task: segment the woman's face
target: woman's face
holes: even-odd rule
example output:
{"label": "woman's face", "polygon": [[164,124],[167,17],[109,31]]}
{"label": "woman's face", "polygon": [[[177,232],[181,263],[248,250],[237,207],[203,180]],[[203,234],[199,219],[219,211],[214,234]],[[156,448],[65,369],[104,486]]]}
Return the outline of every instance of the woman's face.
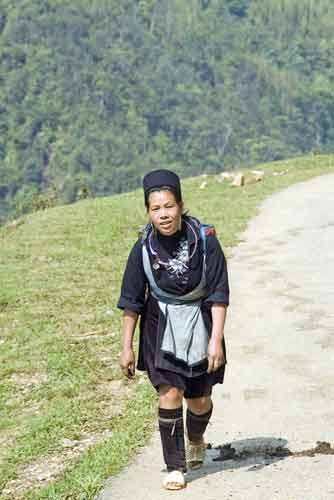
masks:
{"label": "woman's face", "polygon": [[155,191],[149,194],[148,201],[148,213],[150,221],[161,234],[168,236],[172,235],[181,228],[182,203],[178,204],[173,193],[170,191],[165,190],[161,191]]}

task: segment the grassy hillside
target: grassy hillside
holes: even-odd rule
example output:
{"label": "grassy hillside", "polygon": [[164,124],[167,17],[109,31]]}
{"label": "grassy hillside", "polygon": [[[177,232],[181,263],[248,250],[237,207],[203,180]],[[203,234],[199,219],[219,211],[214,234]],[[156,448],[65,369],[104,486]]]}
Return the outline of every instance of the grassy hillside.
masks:
{"label": "grassy hillside", "polygon": [[[156,411],[156,396],[144,377],[137,373],[136,380],[128,382],[122,379],[118,364],[121,316],[116,307],[122,274],[128,253],[136,237],[138,229],[145,221],[142,191],[85,201],[25,216],[16,229],[2,228],[0,234],[0,354],[2,361],[0,368],[0,490],[3,499],[93,499],[105,478],[116,471],[130,459],[136,448],[144,442],[151,431]],[[250,217],[255,215],[258,202],[274,191],[310,177],[334,171],[334,156],[308,157],[260,166],[265,172],[265,181],[232,189],[229,184],[219,183],[214,175],[206,178],[207,186],[201,190],[202,177],[184,180],[185,205],[193,215],[214,224],[227,256]],[[277,176],[273,172],[285,172]]]}

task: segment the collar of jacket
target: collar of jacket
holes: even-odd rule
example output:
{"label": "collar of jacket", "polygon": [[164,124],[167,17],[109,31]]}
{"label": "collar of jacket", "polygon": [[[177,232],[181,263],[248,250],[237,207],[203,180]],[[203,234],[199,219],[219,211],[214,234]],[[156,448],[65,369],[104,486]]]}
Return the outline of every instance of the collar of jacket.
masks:
{"label": "collar of jacket", "polygon": [[[194,245],[196,244],[196,239],[199,244],[201,238],[200,231],[200,222],[197,218],[186,215],[182,215],[182,222],[188,222],[189,225],[186,225],[186,234],[189,247],[189,251],[190,255],[193,250]],[[141,238],[142,244],[146,241],[150,233],[153,229],[152,223],[151,225],[150,223],[140,229],[138,236]]]}

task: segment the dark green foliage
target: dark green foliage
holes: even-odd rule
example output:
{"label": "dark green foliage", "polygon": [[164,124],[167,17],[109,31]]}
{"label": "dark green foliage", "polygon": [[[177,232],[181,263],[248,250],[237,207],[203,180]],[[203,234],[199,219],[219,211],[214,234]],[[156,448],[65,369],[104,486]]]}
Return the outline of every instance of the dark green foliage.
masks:
{"label": "dark green foliage", "polygon": [[56,186],[59,203],[73,202],[82,196],[81,186],[85,185],[92,196],[105,195],[135,188],[140,184],[141,175],[151,168],[169,166],[184,176],[205,172],[212,173],[234,165],[272,160],[304,153],[316,148],[323,152],[333,151],[334,91],[333,45],[334,12],[331,0],[221,0],[83,0],[76,2],[65,0],[1,0],[0,12],[0,224],[9,212],[20,214],[21,207],[27,207],[35,193],[46,192],[51,184]]}

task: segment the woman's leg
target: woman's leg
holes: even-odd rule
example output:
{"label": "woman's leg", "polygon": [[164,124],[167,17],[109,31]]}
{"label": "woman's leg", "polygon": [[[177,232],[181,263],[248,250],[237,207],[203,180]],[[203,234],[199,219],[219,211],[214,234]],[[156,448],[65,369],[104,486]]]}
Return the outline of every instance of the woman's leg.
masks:
{"label": "woman's leg", "polygon": [[183,390],[167,385],[159,385],[159,427],[162,445],[164,460],[166,464],[168,472],[175,470],[185,472],[186,468],[183,415],[182,405],[183,397]]}
{"label": "woman's leg", "polygon": [[186,456],[189,469],[195,469],[201,467],[204,461],[206,452],[206,445],[203,436],[211,416],[213,407],[211,397],[210,395],[205,395],[197,397],[193,397],[186,400],[188,408],[187,409],[186,423],[188,442]]}
{"label": "woman's leg", "polygon": [[208,396],[203,396],[194,398],[186,399],[187,405],[187,413],[186,422],[187,432],[188,438],[191,443],[203,443],[203,436],[208,424],[212,414],[213,406],[212,402],[211,395],[206,395]]}
{"label": "woman's leg", "polygon": [[159,389],[159,407],[167,409],[174,409],[178,408],[182,406],[183,396],[184,390],[165,384],[160,384]]}
{"label": "woman's leg", "polygon": [[194,414],[199,415],[200,415],[209,411],[212,405],[212,400],[211,395],[207,395],[203,396],[194,398],[186,399],[187,406]]}

